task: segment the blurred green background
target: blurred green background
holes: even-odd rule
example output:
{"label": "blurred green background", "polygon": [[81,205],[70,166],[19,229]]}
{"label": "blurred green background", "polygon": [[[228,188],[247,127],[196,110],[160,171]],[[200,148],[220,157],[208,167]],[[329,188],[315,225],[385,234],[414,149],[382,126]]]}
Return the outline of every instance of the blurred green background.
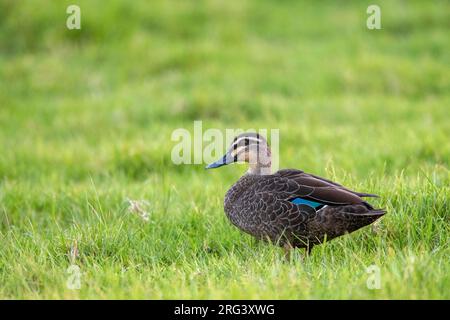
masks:
{"label": "blurred green background", "polygon": [[[171,298],[422,298],[448,298],[448,252],[450,132],[450,5],[448,1],[164,1],[26,1],[0,0],[0,242],[0,296],[10,298],[96,298],[100,297]],[[307,262],[286,265],[273,258],[277,250],[253,242],[229,224],[222,211],[223,194],[245,169],[237,165],[206,173],[201,165],[175,166],[170,158],[172,148],[171,133],[179,127],[193,131],[193,120],[203,120],[203,129],[250,128],[280,128],[280,166],[297,168],[330,178],[356,189],[381,194],[378,204],[389,210],[376,232],[362,231],[326,246]],[[79,243],[78,261],[89,284],[77,292],[64,288],[73,241]],[[151,204],[151,223],[145,224],[127,214],[124,202],[126,198],[148,200]],[[375,261],[384,267],[384,290],[372,291],[365,289],[364,266]],[[66,29],[66,7],[72,3],[81,7],[81,30]],[[367,30],[367,8],[371,3],[380,5],[382,30]],[[413,260],[409,279],[403,270]]]}

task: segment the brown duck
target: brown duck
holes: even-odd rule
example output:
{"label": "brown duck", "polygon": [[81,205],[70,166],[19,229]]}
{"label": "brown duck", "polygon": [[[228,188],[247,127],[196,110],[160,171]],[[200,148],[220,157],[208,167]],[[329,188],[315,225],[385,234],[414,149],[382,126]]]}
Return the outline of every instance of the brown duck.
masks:
{"label": "brown duck", "polygon": [[254,133],[244,133],[236,137],[227,152],[222,158],[206,167],[208,169],[215,168],[235,162],[249,162],[249,170],[226,193],[224,203],[224,209],[227,216],[234,225],[245,232],[261,240],[267,240],[284,248],[288,254],[290,249],[297,247],[306,249],[308,255],[314,246],[354,231],[372,223],[385,214],[384,210],[374,208],[362,198],[367,197],[377,197],[376,195],[352,191],[332,181],[294,169],[283,169],[275,173],[271,173],[271,152],[266,140],[261,135]]}

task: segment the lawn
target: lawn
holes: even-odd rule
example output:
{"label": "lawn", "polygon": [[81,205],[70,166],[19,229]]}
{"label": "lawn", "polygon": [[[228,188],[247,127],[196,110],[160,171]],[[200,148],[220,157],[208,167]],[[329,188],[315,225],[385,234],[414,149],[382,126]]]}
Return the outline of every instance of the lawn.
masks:
{"label": "lawn", "polygon": [[[122,1],[26,1],[0,0],[0,299],[94,299],[98,298],[173,299],[231,298],[270,299],[450,299],[450,169],[450,5],[448,1],[376,1],[381,9],[381,30],[368,30],[366,8],[375,1]],[[223,198],[227,189],[246,171],[246,165],[232,165],[209,172],[201,165],[175,165],[171,159],[173,131],[181,127],[193,132],[194,120],[201,120],[204,128],[280,129],[280,167],[301,169],[334,180],[356,190],[378,194],[381,198],[370,200],[374,206],[386,208],[388,213],[378,223],[315,248],[311,256],[305,259],[301,250],[290,261],[286,261],[280,248],[257,242],[231,225],[223,212]],[[75,3],[81,7],[81,30],[66,29],[66,6]],[[148,221],[130,211],[127,200],[147,201]],[[368,266],[379,268],[380,289],[368,288]],[[74,274],[70,265],[79,267],[79,290],[71,286]]]}

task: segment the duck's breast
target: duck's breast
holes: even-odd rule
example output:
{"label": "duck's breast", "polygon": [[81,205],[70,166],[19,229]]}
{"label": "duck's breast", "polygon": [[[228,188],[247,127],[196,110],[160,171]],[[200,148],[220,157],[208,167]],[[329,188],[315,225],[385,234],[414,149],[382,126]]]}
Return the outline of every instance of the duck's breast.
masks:
{"label": "duck's breast", "polygon": [[258,176],[244,175],[227,191],[224,201],[224,210],[227,216],[234,225],[246,232],[253,234],[257,232],[260,223],[257,214],[252,209],[256,200],[255,190],[253,188],[254,184],[258,181]]}

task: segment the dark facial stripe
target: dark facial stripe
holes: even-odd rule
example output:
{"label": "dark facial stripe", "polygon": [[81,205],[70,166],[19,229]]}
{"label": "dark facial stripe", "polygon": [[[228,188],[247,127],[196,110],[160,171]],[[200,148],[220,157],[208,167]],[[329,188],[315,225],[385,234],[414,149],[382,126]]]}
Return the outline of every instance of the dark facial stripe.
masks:
{"label": "dark facial stripe", "polygon": [[[249,152],[249,150],[248,146],[242,146],[238,147],[241,148],[234,156],[234,162],[237,162],[240,155],[243,153]],[[260,156],[259,151],[259,147],[258,145],[257,153],[257,154],[258,160]],[[251,144],[253,145],[257,145],[258,144]]]}
{"label": "dark facial stripe", "polygon": [[241,138],[232,144],[233,149],[235,149],[235,150],[240,147],[247,146],[255,144],[258,145],[260,141],[261,140],[256,140],[255,138],[251,137],[250,138],[244,137],[246,138]]}

